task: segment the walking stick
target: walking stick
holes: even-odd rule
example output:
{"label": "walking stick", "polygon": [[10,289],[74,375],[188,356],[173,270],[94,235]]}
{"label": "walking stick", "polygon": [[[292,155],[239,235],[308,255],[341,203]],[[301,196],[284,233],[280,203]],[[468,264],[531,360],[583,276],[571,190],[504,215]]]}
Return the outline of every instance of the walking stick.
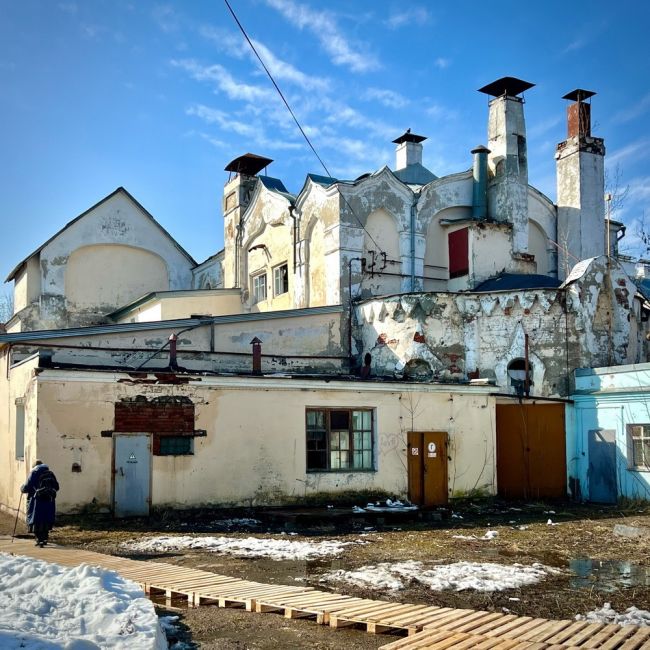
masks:
{"label": "walking stick", "polygon": [[23,494],[21,491],[15,522],[14,527],[12,535],[11,543],[13,543],[15,535],[17,524],[18,519],[20,512],[20,508],[22,500]]}

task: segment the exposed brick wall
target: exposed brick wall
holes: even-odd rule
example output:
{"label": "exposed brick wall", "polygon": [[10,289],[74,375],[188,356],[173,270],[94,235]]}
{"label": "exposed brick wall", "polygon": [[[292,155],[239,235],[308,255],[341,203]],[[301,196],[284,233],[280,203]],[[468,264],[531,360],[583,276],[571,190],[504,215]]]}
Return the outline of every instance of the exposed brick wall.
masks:
{"label": "exposed brick wall", "polygon": [[115,406],[115,417],[114,432],[144,432],[181,435],[194,433],[195,424],[195,408],[193,403],[153,402],[140,400],[117,402]]}

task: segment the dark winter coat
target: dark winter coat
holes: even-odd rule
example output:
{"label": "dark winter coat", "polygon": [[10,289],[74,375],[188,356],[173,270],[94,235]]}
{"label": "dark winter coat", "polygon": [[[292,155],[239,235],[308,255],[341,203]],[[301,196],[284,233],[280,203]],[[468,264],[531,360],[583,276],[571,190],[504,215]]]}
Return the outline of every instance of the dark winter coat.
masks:
{"label": "dark winter coat", "polygon": [[[33,468],[26,482],[21,488],[21,492],[27,494],[27,524],[31,527],[40,527],[45,526],[51,528],[55,520],[55,501],[56,493],[59,489],[59,485],[54,475],[46,464],[40,464]],[[41,486],[41,480],[46,473],[48,473],[50,489],[40,490]]]}

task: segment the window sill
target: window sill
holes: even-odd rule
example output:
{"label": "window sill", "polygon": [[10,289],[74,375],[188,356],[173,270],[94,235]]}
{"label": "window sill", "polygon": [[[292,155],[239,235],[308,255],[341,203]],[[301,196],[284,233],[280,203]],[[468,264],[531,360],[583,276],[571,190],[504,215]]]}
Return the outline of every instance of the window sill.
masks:
{"label": "window sill", "polygon": [[305,473],[312,474],[325,474],[358,473],[372,473],[378,471],[375,468],[369,469],[345,468],[347,469],[307,469]]}
{"label": "window sill", "polygon": [[632,472],[637,472],[650,473],[650,467],[648,466],[631,466],[627,468],[627,471]]}

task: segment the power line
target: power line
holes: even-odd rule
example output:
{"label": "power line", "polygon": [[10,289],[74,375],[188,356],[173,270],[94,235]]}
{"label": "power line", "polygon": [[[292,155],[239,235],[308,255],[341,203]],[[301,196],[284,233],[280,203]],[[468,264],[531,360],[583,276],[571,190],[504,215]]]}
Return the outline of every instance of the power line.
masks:
{"label": "power line", "polygon": [[[248,44],[259,61],[290,114],[303,137],[324,169],[328,177],[334,178],[320,156],[298,120],[295,114],[271,73],[265,64],[231,6],[228,0],[223,0]],[[346,198],[337,185],[337,190],[347,207],[379,251],[379,253],[385,253],[363,224]]]}

